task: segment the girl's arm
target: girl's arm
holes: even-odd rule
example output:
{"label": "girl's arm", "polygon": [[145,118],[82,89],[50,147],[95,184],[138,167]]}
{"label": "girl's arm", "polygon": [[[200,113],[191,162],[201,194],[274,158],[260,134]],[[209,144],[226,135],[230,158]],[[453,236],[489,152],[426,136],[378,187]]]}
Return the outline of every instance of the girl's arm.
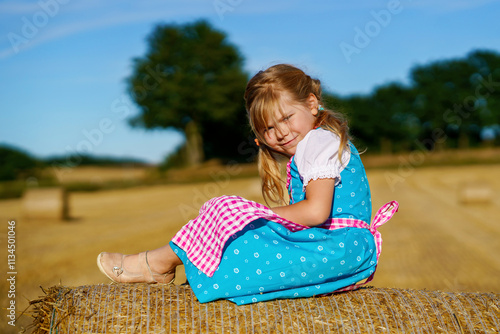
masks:
{"label": "girl's arm", "polygon": [[291,205],[272,208],[275,213],[284,218],[293,222],[307,226],[315,226],[321,224],[330,216],[335,184],[335,178],[312,180],[306,185],[306,199]]}

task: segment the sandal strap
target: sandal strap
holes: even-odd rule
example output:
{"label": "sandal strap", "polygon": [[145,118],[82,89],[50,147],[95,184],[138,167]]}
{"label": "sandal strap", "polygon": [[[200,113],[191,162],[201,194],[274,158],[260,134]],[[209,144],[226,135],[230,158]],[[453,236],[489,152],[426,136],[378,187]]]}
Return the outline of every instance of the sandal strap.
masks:
{"label": "sandal strap", "polygon": [[[148,255],[149,250],[145,252],[145,261],[149,272],[151,276],[151,281],[152,279],[153,283],[158,283],[158,282],[154,277],[155,275],[159,276],[163,276],[164,279],[168,274],[175,273],[175,269],[164,274],[153,273],[151,269],[149,264],[147,255]],[[172,285],[175,279],[175,274],[174,277],[170,282],[166,283],[168,285]]]}
{"label": "sandal strap", "polygon": [[158,283],[157,282],[154,278],[154,276],[149,264],[147,255],[148,255],[149,250],[145,252],[145,260],[147,267],[148,270],[150,274],[151,278],[151,279],[154,283]]}

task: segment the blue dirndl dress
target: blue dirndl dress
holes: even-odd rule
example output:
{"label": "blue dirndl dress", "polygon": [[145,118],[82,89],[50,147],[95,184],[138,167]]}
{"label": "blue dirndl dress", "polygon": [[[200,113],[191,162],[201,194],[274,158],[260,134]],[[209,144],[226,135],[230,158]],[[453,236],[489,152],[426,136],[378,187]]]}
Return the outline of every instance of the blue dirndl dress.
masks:
{"label": "blue dirndl dress", "polygon": [[[377,250],[372,232],[365,228],[347,227],[330,230],[320,226],[293,232],[276,222],[258,218],[230,237],[224,246],[221,261],[214,274],[210,277],[197,268],[188,258],[185,251],[171,241],[170,246],[183,262],[188,282],[199,301],[203,303],[220,299],[226,299],[240,305],[281,298],[307,297],[329,293],[357,283],[369,277],[374,273],[377,263]],[[332,205],[331,218],[351,218],[358,219],[370,224],[372,207],[369,185],[364,168],[356,148],[350,143],[350,160],[340,173],[340,182],[336,185]],[[293,156],[287,167],[290,204],[304,200],[303,182]]]}

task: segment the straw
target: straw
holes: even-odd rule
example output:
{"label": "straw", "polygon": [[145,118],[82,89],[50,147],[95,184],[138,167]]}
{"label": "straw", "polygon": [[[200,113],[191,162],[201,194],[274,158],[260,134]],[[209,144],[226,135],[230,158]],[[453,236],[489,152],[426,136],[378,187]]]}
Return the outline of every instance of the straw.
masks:
{"label": "straw", "polygon": [[76,287],[54,286],[44,291],[47,295],[31,302],[32,329],[34,333],[248,333],[496,333],[500,332],[500,295],[493,293],[456,293],[436,291],[383,288],[363,288],[358,290],[325,296],[306,298],[277,300],[241,306],[237,306],[226,300],[200,304],[188,285],[176,286],[137,284],[102,284]]}

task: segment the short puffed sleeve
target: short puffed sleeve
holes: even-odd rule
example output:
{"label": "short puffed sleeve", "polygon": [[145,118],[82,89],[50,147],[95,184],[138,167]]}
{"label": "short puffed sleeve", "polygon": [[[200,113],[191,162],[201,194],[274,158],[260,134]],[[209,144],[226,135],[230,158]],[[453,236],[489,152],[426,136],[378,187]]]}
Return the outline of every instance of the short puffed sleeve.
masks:
{"label": "short puffed sleeve", "polygon": [[343,150],[341,162],[338,158],[340,143],[340,138],[332,132],[321,128],[310,131],[298,145],[296,151],[294,159],[298,169],[298,171],[303,183],[303,192],[308,184],[311,180],[330,178],[336,179],[335,184],[336,186],[341,180],[340,174],[350,160],[350,151],[348,147]]}

